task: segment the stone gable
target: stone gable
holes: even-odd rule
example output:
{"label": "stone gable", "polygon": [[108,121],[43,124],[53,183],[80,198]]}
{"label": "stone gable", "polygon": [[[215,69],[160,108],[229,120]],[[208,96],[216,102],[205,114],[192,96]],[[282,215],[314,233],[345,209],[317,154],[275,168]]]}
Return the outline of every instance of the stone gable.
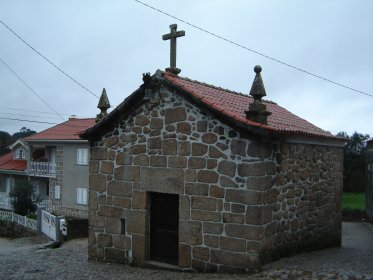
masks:
{"label": "stone gable", "polygon": [[343,154],[341,148],[298,143],[260,141],[231,128],[178,95],[163,88],[159,104],[144,103],[110,132],[91,145],[89,208],[89,257],[93,259],[143,265],[150,260],[150,197],[153,192],[179,195],[178,267],[211,272],[241,272],[256,268],[265,262],[303,250],[340,244],[341,224],[340,198],[342,187],[342,170]]}

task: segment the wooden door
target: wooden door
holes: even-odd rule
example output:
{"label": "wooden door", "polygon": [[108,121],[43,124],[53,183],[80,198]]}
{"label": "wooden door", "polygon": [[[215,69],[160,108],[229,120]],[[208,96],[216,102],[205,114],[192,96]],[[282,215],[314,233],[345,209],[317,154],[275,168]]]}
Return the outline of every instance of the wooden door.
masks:
{"label": "wooden door", "polygon": [[150,229],[150,256],[152,260],[154,260],[172,264],[178,264],[178,241],[179,199],[178,195],[172,194],[152,193],[151,196]]}

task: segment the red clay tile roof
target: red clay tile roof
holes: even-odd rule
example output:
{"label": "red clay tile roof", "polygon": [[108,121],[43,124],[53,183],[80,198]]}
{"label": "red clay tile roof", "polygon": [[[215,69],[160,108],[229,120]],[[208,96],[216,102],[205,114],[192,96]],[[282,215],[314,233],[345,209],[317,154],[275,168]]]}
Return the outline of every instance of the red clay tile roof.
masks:
{"label": "red clay tile roof", "polygon": [[12,152],[10,152],[0,157],[0,170],[20,171],[22,171],[26,170],[27,166],[27,161],[25,160],[14,160],[13,157]]}
{"label": "red clay tile roof", "polygon": [[74,118],[50,128],[25,138],[23,140],[27,141],[38,140],[82,140],[78,134],[87,129],[95,124],[95,118],[80,119]]}
{"label": "red clay tile roof", "polygon": [[319,128],[307,121],[293,114],[275,103],[268,101],[263,101],[267,106],[267,110],[272,113],[268,118],[268,124],[266,125],[252,121],[246,118],[245,111],[249,109],[249,104],[253,102],[253,98],[251,96],[216,87],[214,86],[174,75],[168,72],[162,72],[163,78],[190,94],[201,101],[206,105],[218,111],[224,115],[244,124],[251,126],[261,127],[274,132],[293,134],[297,134],[313,136],[325,138],[338,138],[330,133]]}

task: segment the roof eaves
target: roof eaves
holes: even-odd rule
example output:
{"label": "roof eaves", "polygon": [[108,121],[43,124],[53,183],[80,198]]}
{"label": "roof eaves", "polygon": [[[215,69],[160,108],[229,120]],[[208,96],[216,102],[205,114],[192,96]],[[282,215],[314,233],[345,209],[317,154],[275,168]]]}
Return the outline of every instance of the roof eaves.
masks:
{"label": "roof eaves", "polygon": [[277,137],[274,133],[278,131],[277,129],[263,124],[258,123],[248,120],[244,120],[232,114],[225,114],[223,110],[208,99],[200,97],[191,90],[182,87],[163,77],[162,80],[165,84],[178,91],[184,94],[185,97],[190,100],[199,107],[208,111],[214,115],[222,121],[229,124],[230,126],[240,130],[244,130],[256,136],[272,139]]}

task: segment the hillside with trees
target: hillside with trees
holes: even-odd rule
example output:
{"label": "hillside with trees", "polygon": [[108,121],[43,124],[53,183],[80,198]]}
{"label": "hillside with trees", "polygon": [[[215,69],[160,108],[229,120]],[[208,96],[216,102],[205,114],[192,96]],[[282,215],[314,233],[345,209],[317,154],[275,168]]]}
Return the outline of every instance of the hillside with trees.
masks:
{"label": "hillside with trees", "polygon": [[2,131],[0,131],[0,156],[5,154],[9,152],[8,146],[15,142],[16,140],[32,135],[36,133],[36,131],[30,129],[25,127],[22,127],[19,132],[17,132],[12,135],[11,136],[8,132]]}

